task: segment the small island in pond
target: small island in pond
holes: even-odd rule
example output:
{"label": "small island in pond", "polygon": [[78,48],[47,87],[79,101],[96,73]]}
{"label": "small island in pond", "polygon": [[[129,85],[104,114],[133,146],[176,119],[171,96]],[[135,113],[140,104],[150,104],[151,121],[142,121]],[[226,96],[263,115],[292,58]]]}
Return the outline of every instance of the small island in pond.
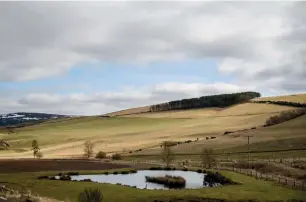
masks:
{"label": "small island in pond", "polygon": [[162,184],[169,188],[184,188],[186,184],[186,180],[182,177],[180,176],[176,176],[167,175],[163,176],[155,177],[145,176],[147,182],[157,183],[158,184]]}

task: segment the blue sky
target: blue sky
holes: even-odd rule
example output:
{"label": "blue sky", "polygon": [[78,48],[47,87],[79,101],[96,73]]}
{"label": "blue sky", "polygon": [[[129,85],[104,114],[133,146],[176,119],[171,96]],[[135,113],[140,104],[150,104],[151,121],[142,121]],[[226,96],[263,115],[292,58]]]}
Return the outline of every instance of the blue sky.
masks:
{"label": "blue sky", "polygon": [[85,2],[0,2],[1,9],[0,16],[0,113],[24,111],[92,115],[172,100],[212,94],[229,93],[249,90],[258,91],[264,96],[302,93],[306,92],[306,70],[305,66],[306,38],[304,2],[252,2],[248,3],[238,2],[198,2]]}
{"label": "blue sky", "polygon": [[125,87],[134,86],[145,86],[168,82],[191,83],[231,82],[233,80],[232,76],[221,75],[217,69],[217,61],[213,60],[187,60],[185,61],[181,61],[153,62],[155,63],[141,65],[125,63],[88,63],[77,65],[69,71],[62,75],[58,76],[30,81],[20,82],[1,82],[0,85],[1,89],[24,91],[30,91],[34,89],[38,91],[64,94],[68,94],[73,92],[77,93],[81,92],[86,93],[93,93],[103,91],[118,91]]}

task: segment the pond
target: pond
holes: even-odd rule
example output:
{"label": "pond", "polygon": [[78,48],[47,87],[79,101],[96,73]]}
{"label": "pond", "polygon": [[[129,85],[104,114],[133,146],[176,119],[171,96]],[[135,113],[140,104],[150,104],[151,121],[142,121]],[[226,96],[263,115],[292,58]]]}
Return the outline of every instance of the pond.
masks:
{"label": "pond", "polygon": [[117,184],[119,183],[123,185],[136,186],[136,188],[142,189],[146,188],[147,189],[161,189],[168,190],[169,188],[163,185],[154,183],[146,182],[145,176],[153,176],[155,177],[169,175],[180,176],[186,179],[186,189],[196,189],[204,187],[203,183],[204,175],[206,174],[189,171],[176,171],[154,170],[143,170],[136,173],[128,174],[120,174],[116,175],[112,174],[106,175],[101,174],[93,175],[85,175],[71,176],[72,180],[77,180],[77,181],[86,179],[90,179],[94,182],[104,183]]}

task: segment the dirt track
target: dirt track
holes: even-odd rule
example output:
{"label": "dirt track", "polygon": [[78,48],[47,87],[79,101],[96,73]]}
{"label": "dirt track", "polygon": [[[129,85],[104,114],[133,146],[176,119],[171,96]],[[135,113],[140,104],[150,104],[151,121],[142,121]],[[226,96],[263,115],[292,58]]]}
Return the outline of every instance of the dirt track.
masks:
{"label": "dirt track", "polygon": [[109,163],[102,163],[98,161],[78,160],[45,160],[23,159],[21,160],[0,160],[0,174],[3,173],[29,172],[48,171],[62,171],[85,170],[105,170],[114,169],[127,168],[132,167],[128,165],[124,165]]}

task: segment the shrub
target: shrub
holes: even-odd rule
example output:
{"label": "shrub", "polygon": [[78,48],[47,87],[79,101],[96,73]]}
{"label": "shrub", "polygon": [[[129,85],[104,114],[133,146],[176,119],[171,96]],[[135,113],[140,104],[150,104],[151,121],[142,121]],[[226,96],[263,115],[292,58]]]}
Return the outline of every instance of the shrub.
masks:
{"label": "shrub", "polygon": [[121,154],[115,153],[117,154],[113,154],[112,157],[113,160],[121,160],[122,158]]}
{"label": "shrub", "polygon": [[79,172],[68,172],[67,174],[71,176],[75,175],[79,175]]}
{"label": "shrub", "polygon": [[183,171],[188,171],[188,168],[183,168]]}
{"label": "shrub", "polygon": [[39,159],[43,158],[43,153],[39,151],[36,153],[36,157]]}
{"label": "shrub", "polygon": [[49,179],[49,177],[47,176],[38,176],[37,179]]}
{"label": "shrub", "polygon": [[106,172],[103,173],[106,175],[108,175],[110,173],[106,171]]}
{"label": "shrub", "polygon": [[130,173],[137,173],[137,170],[130,170]]}
{"label": "shrub", "polygon": [[121,171],[121,174],[129,174],[129,171]]}
{"label": "shrub", "polygon": [[82,192],[80,193],[78,198],[78,202],[102,202],[103,198],[103,194],[102,193],[99,189],[87,188]]}
{"label": "shrub", "polygon": [[96,154],[95,158],[98,159],[102,159],[106,158],[106,153],[102,151],[100,151]]}
{"label": "shrub", "polygon": [[169,171],[172,169],[169,167],[165,167],[164,170]]}
{"label": "shrub", "polygon": [[60,180],[65,181],[70,181],[71,179],[72,178],[68,175],[62,175],[61,177],[60,175]]}
{"label": "shrub", "polygon": [[203,170],[199,169],[198,168],[197,173],[202,173],[202,171]]}
{"label": "shrub", "polygon": [[113,174],[116,175],[119,173],[116,171],[114,171]]}
{"label": "shrub", "polygon": [[223,185],[232,184],[237,184],[230,179],[224,176],[217,172],[214,172],[208,171],[204,178],[203,185],[210,186],[211,188],[214,184],[218,183]]}

